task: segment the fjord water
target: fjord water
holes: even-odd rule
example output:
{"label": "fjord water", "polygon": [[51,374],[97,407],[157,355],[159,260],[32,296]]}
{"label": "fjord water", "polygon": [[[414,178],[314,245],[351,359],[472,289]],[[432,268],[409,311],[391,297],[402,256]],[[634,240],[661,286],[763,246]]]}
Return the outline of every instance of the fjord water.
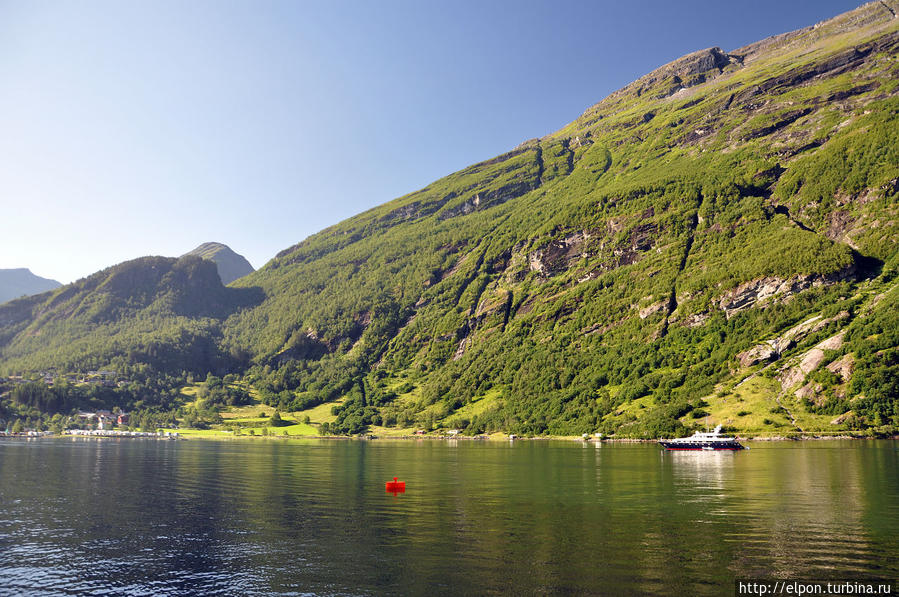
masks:
{"label": "fjord water", "polygon": [[[744,453],[665,453],[655,444],[585,444],[573,442],[387,441],[184,441],[60,439],[0,442],[0,594],[104,593],[129,594],[384,594],[523,594],[540,593],[613,594],[733,594],[733,578],[898,578],[899,571],[899,445],[890,441],[843,441],[756,443]],[[407,483],[406,494],[385,494],[384,483],[396,476]]]}

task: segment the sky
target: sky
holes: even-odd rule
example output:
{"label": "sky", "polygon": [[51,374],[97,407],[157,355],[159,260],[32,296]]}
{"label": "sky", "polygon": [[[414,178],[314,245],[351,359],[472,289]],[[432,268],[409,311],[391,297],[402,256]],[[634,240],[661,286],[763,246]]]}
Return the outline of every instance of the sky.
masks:
{"label": "sky", "polygon": [[276,253],[345,218],[418,189],[443,176],[563,127],[605,96],[659,66],[695,50],[717,45],[727,51],[772,35],[807,26],[859,6],[859,2],[839,0],[655,1],[410,0],[114,1],[0,0],[0,268],[28,267],[36,274],[68,283],[115,264],[145,255],[178,256],[207,241],[223,242],[261,268]]}

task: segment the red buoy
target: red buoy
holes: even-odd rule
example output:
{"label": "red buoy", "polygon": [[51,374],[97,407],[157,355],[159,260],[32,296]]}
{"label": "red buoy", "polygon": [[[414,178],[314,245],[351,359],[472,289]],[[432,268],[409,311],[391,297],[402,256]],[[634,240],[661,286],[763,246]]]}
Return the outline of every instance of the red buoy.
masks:
{"label": "red buoy", "polygon": [[394,477],[392,482],[386,482],[385,487],[387,493],[393,493],[394,495],[405,492],[405,482],[398,481],[396,476]]}

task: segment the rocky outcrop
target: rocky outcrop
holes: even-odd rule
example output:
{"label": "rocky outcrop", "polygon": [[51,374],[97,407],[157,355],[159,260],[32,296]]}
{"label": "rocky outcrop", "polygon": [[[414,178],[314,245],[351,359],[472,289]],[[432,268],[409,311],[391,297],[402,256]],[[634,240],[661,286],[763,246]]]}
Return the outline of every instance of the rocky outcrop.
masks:
{"label": "rocky outcrop", "polygon": [[854,417],[854,411],[849,411],[837,417],[830,422],[831,425],[839,425],[843,424]]}
{"label": "rocky outcrop", "polygon": [[[695,313],[688,316],[683,320],[682,325],[692,328],[698,327],[703,325],[707,322],[710,317],[709,313],[705,311],[701,312]],[[679,304],[681,302],[679,298],[678,300]]]}
{"label": "rocky outcrop", "polygon": [[466,337],[462,338],[452,358],[453,361],[457,361],[462,358],[468,345],[470,344],[470,338]]}
{"label": "rocky outcrop", "polygon": [[431,215],[440,209],[448,202],[457,196],[455,192],[451,192],[438,200],[425,203],[420,201],[416,201],[395,209],[388,213],[379,220],[383,223],[390,224],[402,221],[409,221],[419,219]]}
{"label": "rocky outcrop", "polygon": [[855,361],[854,356],[850,353],[831,363],[826,366],[827,370],[840,376],[844,382],[848,381],[854,369],[854,365]]}
{"label": "rocky outcrop", "polygon": [[478,187],[474,194],[459,203],[450,202],[447,206],[437,213],[437,219],[441,221],[465,215],[499,205],[524,195],[540,186],[543,167],[542,160],[542,151],[539,147],[528,151],[534,151],[534,163],[510,168],[504,175],[506,181],[504,185],[497,179],[487,179],[491,183],[482,187]]}
{"label": "rocky outcrop", "polygon": [[655,94],[659,99],[670,96],[679,91],[705,82],[719,75],[725,67],[739,60],[723,52],[718,46],[693,52],[655,70],[622,89],[609,96],[606,101],[615,99],[623,95],[635,93],[638,97],[649,91],[658,89]]}
{"label": "rocky outcrop", "polygon": [[755,346],[746,351],[742,352],[737,355],[737,359],[742,367],[749,367],[763,362],[767,362],[775,360],[779,357],[779,353],[775,349],[771,343],[763,343]]}
{"label": "rocky outcrop", "polygon": [[315,330],[310,327],[305,330],[295,330],[287,341],[285,349],[273,356],[272,363],[280,366],[292,361],[307,360],[315,360],[320,358],[332,350],[332,347],[325,342],[321,340]]}
{"label": "rocky outcrop", "polygon": [[746,282],[724,293],[718,301],[718,305],[725,313],[728,318],[741,311],[763,304],[773,297],[784,299],[809,288],[830,284],[849,279],[855,276],[856,269],[854,265],[841,271],[826,275],[814,274],[799,275],[786,279],[774,277],[767,277]]}
{"label": "rocky outcrop", "polygon": [[567,270],[572,262],[586,256],[586,245],[594,235],[588,231],[581,231],[552,241],[543,247],[529,254],[528,259],[530,269],[547,276],[555,275]]}
{"label": "rocky outcrop", "polygon": [[[627,217],[610,218],[605,229],[583,230],[552,241],[528,255],[529,268],[546,276],[553,276],[564,272],[571,268],[574,262],[604,252],[608,252],[610,247],[610,237],[619,233],[625,228]],[[589,280],[601,271],[607,271],[635,263],[648,251],[654,247],[659,228],[654,222],[644,222],[633,226],[625,238],[612,245],[610,258],[604,260],[597,270],[582,280]],[[644,219],[653,215],[650,211],[640,216]]]}
{"label": "rocky outcrop", "polygon": [[639,316],[641,319],[645,319],[651,315],[660,312],[665,311],[668,303],[667,299],[662,301],[655,302],[639,310]]}
{"label": "rocky outcrop", "polygon": [[802,355],[797,365],[782,371],[780,378],[782,389],[785,391],[795,386],[799,383],[803,381],[808,374],[817,369],[826,357],[826,350],[838,350],[842,345],[845,334],[845,330],[824,340]]}
{"label": "rocky outcrop", "polygon": [[[780,358],[783,353],[800,342],[808,336],[821,330],[831,323],[847,319],[850,314],[846,311],[842,311],[835,316],[824,319],[820,316],[813,317],[791,328],[776,338],[757,345],[736,355],[742,367],[749,367],[764,362],[774,361]],[[843,331],[819,344],[817,348],[824,350],[837,350],[842,343]]]}

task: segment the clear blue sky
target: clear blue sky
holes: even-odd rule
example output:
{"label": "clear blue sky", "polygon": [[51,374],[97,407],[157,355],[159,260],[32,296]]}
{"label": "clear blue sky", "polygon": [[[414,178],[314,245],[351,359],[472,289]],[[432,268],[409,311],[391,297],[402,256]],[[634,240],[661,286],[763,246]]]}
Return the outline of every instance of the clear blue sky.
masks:
{"label": "clear blue sky", "polygon": [[858,2],[840,0],[727,2],[701,0],[588,2],[370,0],[362,1],[64,1],[0,1],[0,268],[29,267],[35,274],[69,282],[116,263],[145,255],[179,255],[208,240],[224,242],[259,268],[277,252],[344,218],[419,188],[444,175],[558,129],[610,93],[656,67],[689,52],[714,45],[729,50],[771,35],[806,26],[858,6]]}

